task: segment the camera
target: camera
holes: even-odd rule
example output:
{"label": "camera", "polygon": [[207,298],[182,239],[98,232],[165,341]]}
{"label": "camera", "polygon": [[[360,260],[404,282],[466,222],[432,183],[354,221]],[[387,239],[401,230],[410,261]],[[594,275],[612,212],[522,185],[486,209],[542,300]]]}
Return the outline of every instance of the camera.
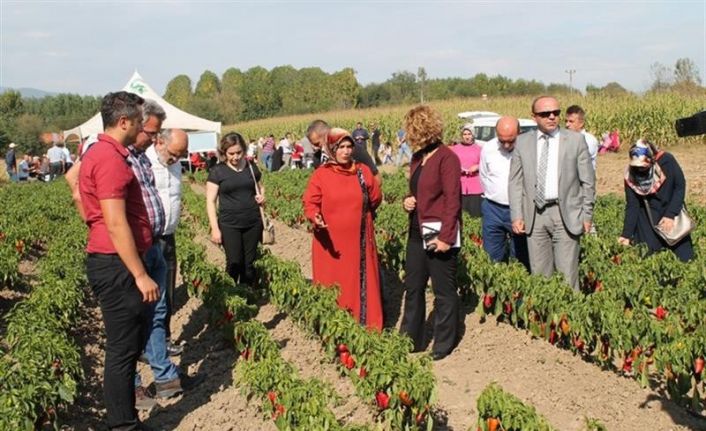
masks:
{"label": "camera", "polygon": [[683,118],[676,120],[675,125],[676,132],[679,137],[695,136],[699,135],[706,134],[706,111],[702,111],[689,117]]}

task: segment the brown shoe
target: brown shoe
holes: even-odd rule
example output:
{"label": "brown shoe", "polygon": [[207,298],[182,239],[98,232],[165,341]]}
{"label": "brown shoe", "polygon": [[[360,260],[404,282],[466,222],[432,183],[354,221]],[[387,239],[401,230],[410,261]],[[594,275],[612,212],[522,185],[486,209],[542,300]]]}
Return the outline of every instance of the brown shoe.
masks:
{"label": "brown shoe", "polygon": [[155,389],[157,398],[167,399],[182,393],[186,390],[189,390],[196,386],[205,380],[205,373],[198,374],[192,377],[185,374],[179,373],[179,376],[171,380],[161,383],[155,381]]}
{"label": "brown shoe", "polygon": [[135,408],[139,410],[145,410],[149,411],[156,406],[157,402],[155,398],[151,397],[147,391],[144,387],[140,386],[135,389],[135,397],[136,401],[135,404]]}

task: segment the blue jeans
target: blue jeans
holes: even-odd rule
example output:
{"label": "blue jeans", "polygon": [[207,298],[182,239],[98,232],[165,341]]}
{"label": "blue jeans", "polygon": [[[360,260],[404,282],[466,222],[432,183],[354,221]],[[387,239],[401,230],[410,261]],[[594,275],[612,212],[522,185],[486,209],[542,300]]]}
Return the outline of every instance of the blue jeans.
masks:
{"label": "blue jeans", "polygon": [[401,166],[403,157],[405,156],[408,158],[408,162],[411,163],[412,156],[412,152],[408,144],[405,143],[399,147],[396,159],[396,164],[398,167]]}
{"label": "blue jeans", "polygon": [[529,261],[526,236],[513,234],[512,229],[510,211],[509,206],[500,204],[484,198],[481,204],[483,247],[493,261],[498,262],[507,262],[508,257],[514,257],[529,270]]}
{"label": "blue jeans", "polygon": [[272,170],[271,169],[273,153],[263,153],[263,161],[268,171]]}
{"label": "blue jeans", "polygon": [[[147,340],[145,348],[145,353],[154,375],[155,382],[162,383],[178,378],[178,369],[171,361],[167,352],[166,331],[167,304],[166,289],[166,281],[167,267],[159,243],[155,243],[147,252],[145,256],[145,264],[148,275],[159,285],[160,296],[157,302],[151,305],[150,309],[151,317],[147,330]],[[141,386],[141,379],[139,373],[135,373],[135,387]]]}

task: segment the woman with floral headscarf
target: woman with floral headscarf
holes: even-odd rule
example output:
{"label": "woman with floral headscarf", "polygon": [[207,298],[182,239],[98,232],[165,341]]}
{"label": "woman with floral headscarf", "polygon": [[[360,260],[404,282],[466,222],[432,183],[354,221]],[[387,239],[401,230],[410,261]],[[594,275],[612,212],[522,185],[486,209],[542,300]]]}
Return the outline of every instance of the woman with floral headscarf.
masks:
{"label": "woman with floral headscarf", "polygon": [[662,230],[670,231],[673,227],[674,217],[679,214],[684,204],[686,191],[685,177],[678,163],[672,154],[658,150],[649,142],[640,140],[629,149],[630,163],[626,170],[625,178],[626,207],[623,231],[618,240],[619,244],[645,243],[652,253],[666,248],[673,251],[681,261],[690,261],[694,255],[691,237],[688,235],[677,244],[669,246],[657,235],[646,210],[651,211],[651,217]]}
{"label": "woman with floral headscarf", "polygon": [[354,142],[347,130],[333,128],[328,133],[322,150],[326,156],[326,162],[316,169],[310,179],[303,197],[305,217],[313,224],[312,264],[314,282],[324,285],[339,285],[338,303],[340,307],[349,311],[362,325],[379,330],[383,324],[383,318],[377,253],[374,234],[373,211],[380,205],[382,198],[381,190],[371,171],[366,165],[354,161],[352,157]]}

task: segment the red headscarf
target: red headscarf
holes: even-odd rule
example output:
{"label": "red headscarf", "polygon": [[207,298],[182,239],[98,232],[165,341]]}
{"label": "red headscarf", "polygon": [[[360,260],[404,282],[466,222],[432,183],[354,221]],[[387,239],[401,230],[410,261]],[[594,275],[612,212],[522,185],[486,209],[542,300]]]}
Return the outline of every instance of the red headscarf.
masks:
{"label": "red headscarf", "polygon": [[326,142],[322,149],[323,153],[326,155],[327,159],[326,163],[331,164],[338,165],[338,162],[336,161],[335,154],[340,144],[345,140],[349,140],[353,144],[354,142],[351,135],[347,130],[340,128],[331,128],[327,135]]}

